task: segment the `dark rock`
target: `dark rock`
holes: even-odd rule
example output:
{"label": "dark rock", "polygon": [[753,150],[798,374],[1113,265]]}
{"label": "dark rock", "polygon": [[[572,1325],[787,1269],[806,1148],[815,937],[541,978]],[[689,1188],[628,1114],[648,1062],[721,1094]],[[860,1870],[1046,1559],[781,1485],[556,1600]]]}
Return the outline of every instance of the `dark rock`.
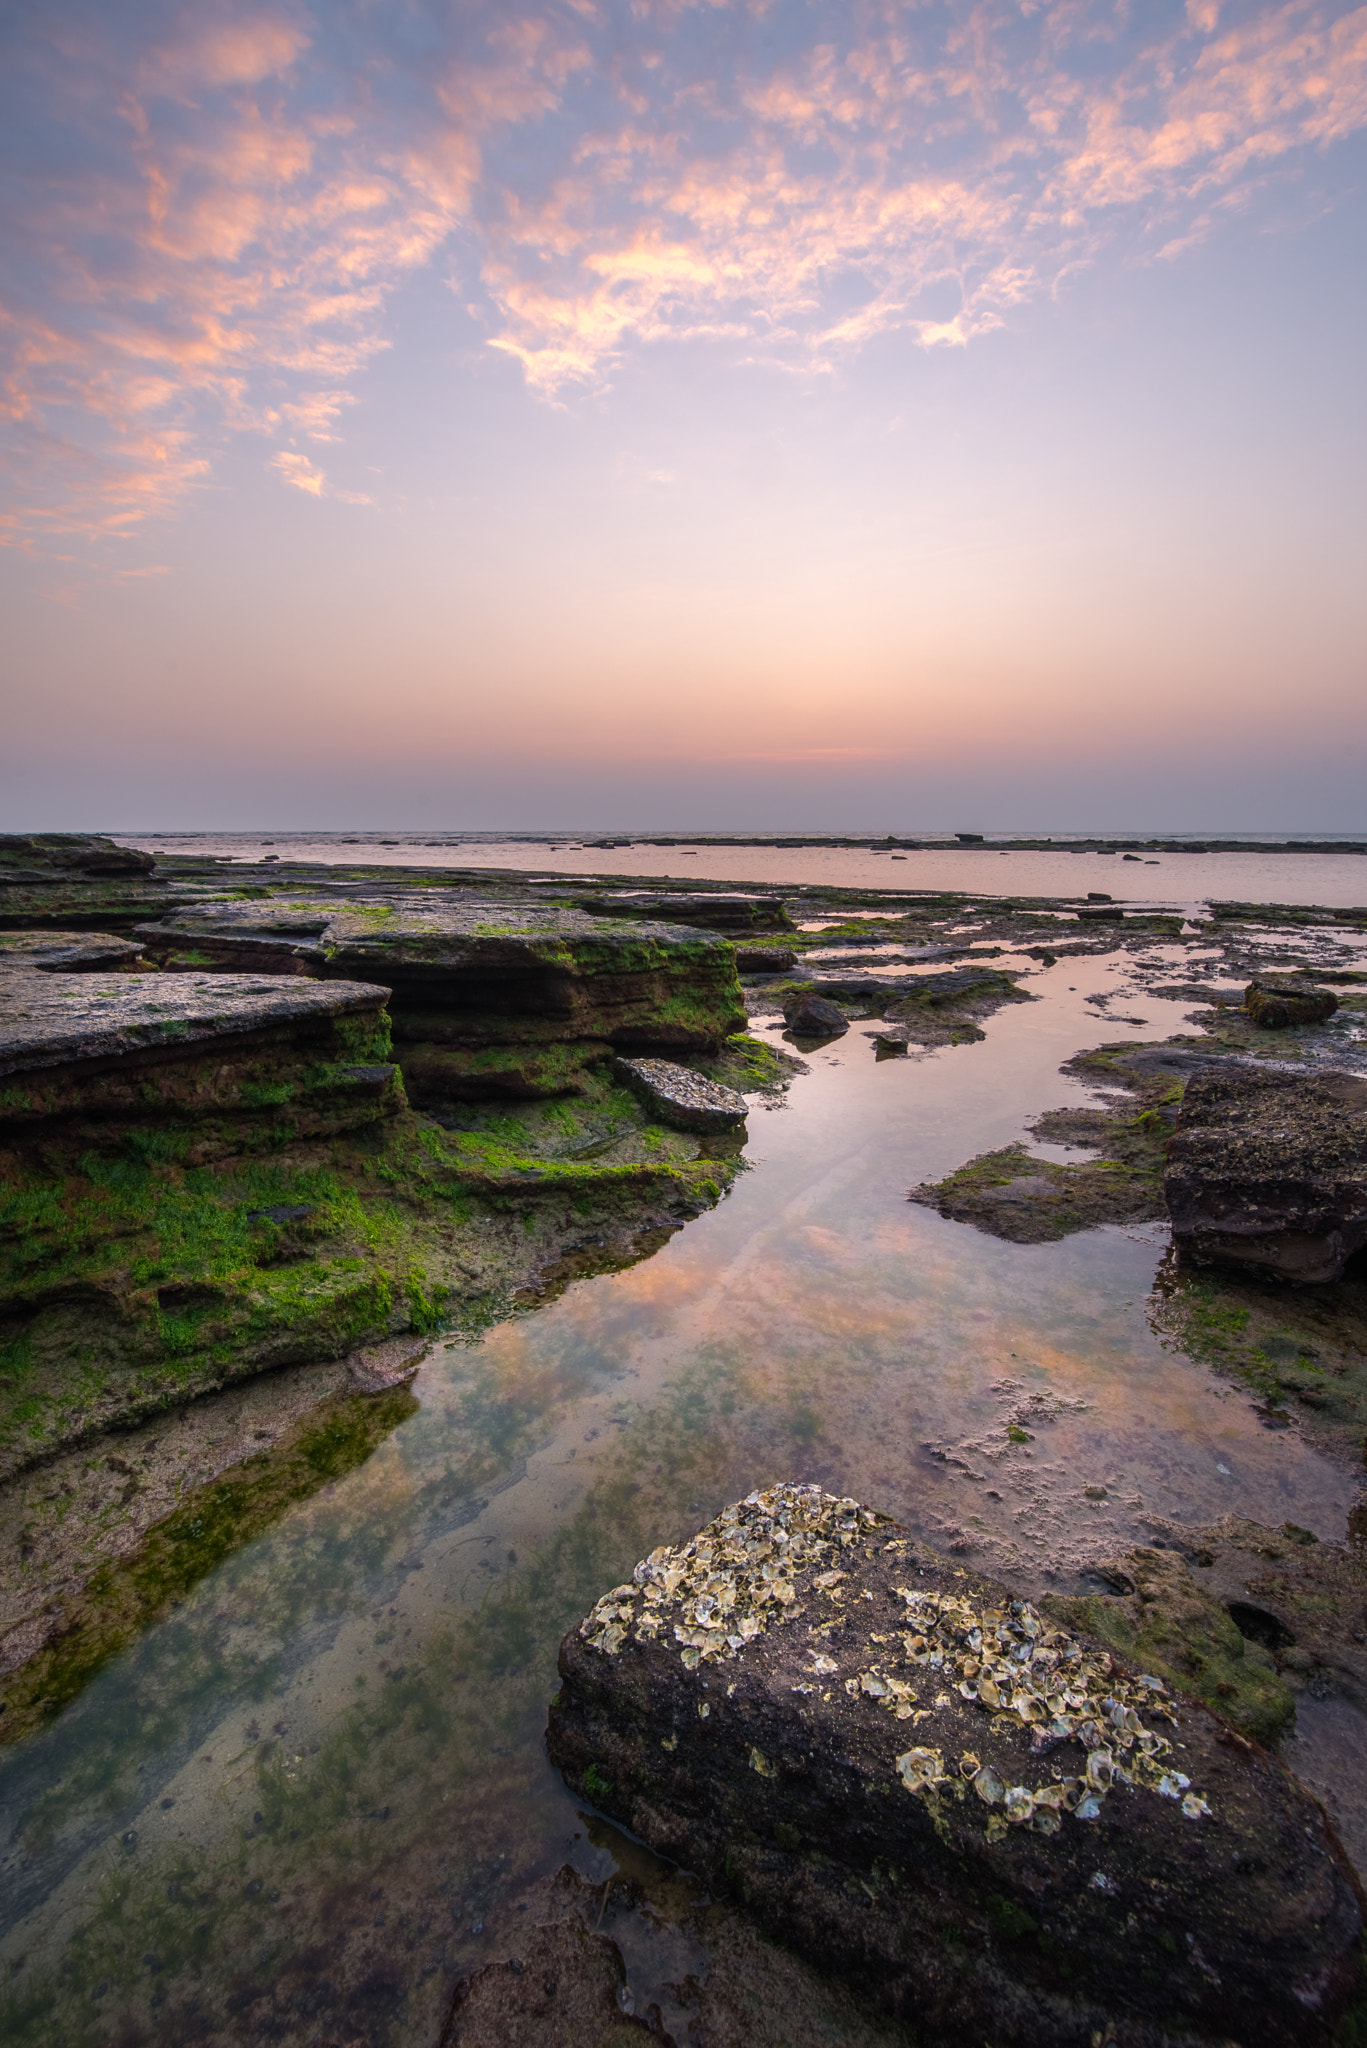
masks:
{"label": "dark rock", "polygon": [[737,949],[736,960],[738,971],[742,977],[755,974],[782,973],[796,964],[797,954],[789,947],[744,946]]}
{"label": "dark rock", "polygon": [[1104,892],[1089,891],[1087,899],[1089,903],[1103,903],[1108,904],[1114,901],[1113,897],[1108,893]]}
{"label": "dark rock", "polygon": [[1339,1007],[1337,997],[1328,991],[1292,982],[1254,982],[1249,983],[1244,996],[1244,1008],[1259,1027],[1274,1029],[1322,1022],[1333,1016]]}
{"label": "dark rock", "polygon": [[955,834],[956,840],[962,844],[980,844],[984,843],[985,834],[970,832],[960,832]]}
{"label": "dark rock", "polygon": [[1367,1242],[1367,1079],[1339,1072],[1302,1073],[1257,1062],[1229,1059],[1191,1075],[1169,1148],[1163,1188],[1178,1246],[1198,1260],[1233,1263],[1301,1282],[1336,1280],[1349,1257]]}
{"label": "dark rock", "polygon": [[655,1552],[562,1643],[547,1748],[570,1784],[656,1849],[742,1901],[770,1933],[846,1977],[931,2043],[991,2041],[995,2048],[1056,2048],[1105,2039],[1120,2048],[1327,2044],[1358,1990],[1362,1897],[1324,1813],[1275,1759],[1224,1721],[1088,1637],[1050,1626],[994,1582],[933,1557],[885,1517],[809,1488],[777,1487],[725,1512],[690,1544]]}
{"label": "dark rock", "polygon": [[793,1000],[784,1010],[785,1023],[794,1036],[815,1039],[827,1039],[845,1034],[849,1029],[849,1021],[833,1002],[814,994],[804,994]]}
{"label": "dark rock", "polygon": [[567,1918],[557,1923],[528,1928],[518,1941],[518,1954],[473,1971],[458,1984],[439,2048],[628,2048],[628,2044],[661,2039],[640,2020],[624,2013],[618,1999],[627,1981],[621,1953],[610,1939],[589,1933],[578,1919]]}
{"label": "dark rock", "polygon": [[1122,907],[1104,903],[1094,903],[1078,907],[1077,915],[1080,920],[1086,921],[1090,920],[1121,921],[1125,917]]}
{"label": "dark rock", "polygon": [[583,898],[582,908],[592,914],[613,917],[638,916],[664,922],[697,925],[719,932],[780,931],[794,928],[786,906],[780,898],[734,892],[698,892],[614,891]]}
{"label": "dark rock", "polygon": [[681,1129],[709,1132],[737,1130],[748,1116],[744,1095],[676,1063],[655,1059],[617,1059],[613,1060],[614,1073],[636,1093],[660,1121]]}
{"label": "dark rock", "polygon": [[24,835],[0,834],[0,887],[17,882],[26,885],[47,880],[58,882],[81,876],[105,877],[151,875],[157,865],[152,855],[139,850],[121,847],[101,834],[50,834]]}

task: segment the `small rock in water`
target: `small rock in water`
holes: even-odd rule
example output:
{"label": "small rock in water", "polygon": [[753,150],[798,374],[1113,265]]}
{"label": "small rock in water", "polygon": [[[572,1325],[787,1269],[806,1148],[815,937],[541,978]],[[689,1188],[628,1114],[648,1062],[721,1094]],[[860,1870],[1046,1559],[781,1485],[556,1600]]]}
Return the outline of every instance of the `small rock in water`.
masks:
{"label": "small rock in water", "polygon": [[785,1023],[794,1036],[823,1040],[842,1035],[849,1030],[849,1021],[835,1004],[823,997],[808,995],[798,999],[784,1010]]}
{"label": "small rock in water", "polygon": [[370,1394],[382,1392],[411,1382],[431,1347],[428,1339],[422,1337],[402,1336],[353,1353],[347,1361],[349,1382],[356,1392]]}
{"label": "small rock in water", "polygon": [[563,1641],[547,1747],[573,1788],[714,1889],[738,1897],[772,1935],[844,1975],[930,2042],[992,2041],[994,2048],[1066,2048],[1089,2039],[1124,2041],[1126,2048],[1288,2048],[1327,2043],[1355,1995],[1363,1924],[1360,1894],[1325,1814],[1275,1759],[1197,1702],[985,1578],[932,1556],[886,1516],[810,1485],[776,1485],[726,1509],[688,1543],[657,1549]]}
{"label": "small rock in water", "polygon": [[711,1132],[736,1130],[745,1120],[748,1109],[743,1095],[683,1066],[658,1058],[618,1058],[613,1061],[613,1072],[631,1088],[661,1121],[682,1129]]}
{"label": "small rock in water", "polygon": [[1337,997],[1331,992],[1317,989],[1302,983],[1255,981],[1249,984],[1244,994],[1244,1008],[1256,1024],[1263,1028],[1277,1029],[1326,1021],[1335,1014],[1339,1006]]}

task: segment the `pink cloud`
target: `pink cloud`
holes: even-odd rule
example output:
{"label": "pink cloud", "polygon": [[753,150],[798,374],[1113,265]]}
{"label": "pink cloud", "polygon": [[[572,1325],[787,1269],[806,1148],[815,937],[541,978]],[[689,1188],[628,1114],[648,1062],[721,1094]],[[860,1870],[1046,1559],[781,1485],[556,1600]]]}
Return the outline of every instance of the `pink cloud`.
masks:
{"label": "pink cloud", "polygon": [[[3,516],[10,533],[123,534],[205,480],[225,434],[259,432],[276,442],[275,474],[307,495],[337,494],[298,443],[338,442],[356,379],[389,343],[395,289],[449,248],[458,229],[461,297],[480,293],[490,341],[547,398],[604,385],[628,350],[670,339],[715,342],[797,373],[827,372],[888,331],[926,348],[967,346],[1113,242],[1171,260],[1219,225],[1296,152],[1324,151],[1367,125],[1367,7],[1339,14],[1325,1],[1166,4],[1130,18],[1099,0],[1015,8],[870,0],[843,10],[789,0],[554,0],[522,5],[473,0],[421,60],[406,52],[383,9],[348,17],[362,52],[335,43],[333,17],[301,0],[174,15],[152,0],[113,13],[77,0],[24,53],[48,127],[82,139],[60,170],[31,171],[3,320],[0,404],[20,485]],[[740,31],[762,18],[773,57]]]}

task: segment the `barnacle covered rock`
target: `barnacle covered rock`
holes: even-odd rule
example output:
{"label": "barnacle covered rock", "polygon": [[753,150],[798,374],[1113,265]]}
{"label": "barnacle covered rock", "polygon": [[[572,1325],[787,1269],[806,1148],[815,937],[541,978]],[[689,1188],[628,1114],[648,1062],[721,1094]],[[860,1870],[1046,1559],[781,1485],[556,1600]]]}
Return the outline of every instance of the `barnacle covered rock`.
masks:
{"label": "barnacle covered rock", "polygon": [[927,2037],[1039,2048],[1101,2036],[1129,2048],[1235,2040],[1263,2045],[1328,2040],[1356,1985],[1360,1896],[1324,1814],[1274,1759],[1175,1688],[983,1578],[933,1556],[877,1511],[811,1487],[782,1484],[729,1507],[686,1544],[657,1549],[564,1640],[548,1746],[570,1781],[655,1847],[747,1902],[769,1931],[850,1974],[889,2011],[914,2016]]}

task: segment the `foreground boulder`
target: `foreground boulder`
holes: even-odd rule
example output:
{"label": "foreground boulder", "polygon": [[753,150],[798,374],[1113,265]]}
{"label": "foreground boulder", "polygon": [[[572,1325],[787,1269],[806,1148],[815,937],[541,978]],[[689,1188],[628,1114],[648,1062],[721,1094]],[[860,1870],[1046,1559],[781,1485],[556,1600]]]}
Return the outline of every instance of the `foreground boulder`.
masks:
{"label": "foreground boulder", "polygon": [[1195,1073],[1188,1082],[1175,1132],[1169,1143],[1164,1190],[1177,1245],[1197,1260],[1234,1264],[1297,1281],[1322,1283],[1339,1277],[1348,1258],[1367,1242],[1367,1079],[1340,1072],[1304,1073],[1259,1062],[1227,1060]]}
{"label": "foreground boulder", "polygon": [[575,1091],[584,1067],[618,1049],[670,1047],[712,1051],[747,1022],[730,944],[709,932],[633,920],[614,923],[578,911],[457,897],[454,892],[439,905],[414,907],[411,902],[262,901],[203,905],[140,931],[148,953],[169,967],[233,967],[242,962],[282,974],[383,981],[390,989],[395,1044],[411,1099],[423,1105],[498,1095],[537,1097]]}
{"label": "foreground boulder", "polygon": [[1030,2048],[1104,2040],[1122,2048],[1326,2042],[1355,1994],[1364,1911],[1355,1880],[1321,1810],[1277,1761],[1215,1715],[1086,1637],[1049,1623],[992,1581],[934,1558],[886,1517],[811,1487],[777,1486],[726,1510],[686,1545],[654,1552],[563,1641],[548,1751],[574,1788],[716,1889],[737,1892],[769,1931],[858,1981],[866,1995],[937,2042],[981,2041]]}

